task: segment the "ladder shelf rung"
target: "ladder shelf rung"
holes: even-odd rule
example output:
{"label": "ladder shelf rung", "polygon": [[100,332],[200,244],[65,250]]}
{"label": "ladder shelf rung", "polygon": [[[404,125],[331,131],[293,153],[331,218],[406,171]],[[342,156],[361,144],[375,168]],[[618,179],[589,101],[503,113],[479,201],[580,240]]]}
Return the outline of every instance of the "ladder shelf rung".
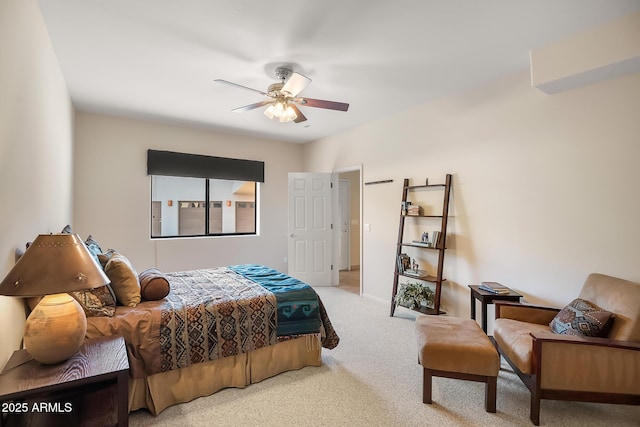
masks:
{"label": "ladder shelf rung", "polygon": [[409,190],[421,188],[443,188],[447,185],[445,184],[430,184],[426,185],[417,185],[403,187],[408,190]]}
{"label": "ladder shelf rung", "polygon": [[[419,276],[401,273],[397,273],[398,275],[403,277],[425,281],[433,283],[438,283],[438,280],[436,276],[430,275]],[[445,277],[444,279],[443,277],[442,282],[446,281]]]}

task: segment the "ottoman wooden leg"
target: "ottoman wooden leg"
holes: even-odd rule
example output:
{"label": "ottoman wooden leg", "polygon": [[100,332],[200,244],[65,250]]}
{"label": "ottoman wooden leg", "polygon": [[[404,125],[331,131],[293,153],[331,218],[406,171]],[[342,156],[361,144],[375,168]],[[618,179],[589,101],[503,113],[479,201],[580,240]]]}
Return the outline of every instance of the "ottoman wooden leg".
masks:
{"label": "ottoman wooden leg", "polygon": [[423,367],[423,403],[428,404],[432,404],[432,370]]}
{"label": "ottoman wooden leg", "polygon": [[485,388],[485,408],[487,412],[494,413],[496,412],[496,405],[497,383],[497,377],[488,376]]}

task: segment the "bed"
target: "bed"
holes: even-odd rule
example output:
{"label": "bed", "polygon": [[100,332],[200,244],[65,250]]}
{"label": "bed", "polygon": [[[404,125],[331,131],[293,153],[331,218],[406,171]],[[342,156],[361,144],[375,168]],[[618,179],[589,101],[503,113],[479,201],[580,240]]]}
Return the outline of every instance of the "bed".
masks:
{"label": "bed", "polygon": [[250,264],[161,274],[169,284],[170,291],[164,298],[152,301],[142,300],[133,307],[117,305],[114,315],[88,317],[87,338],[118,334],[123,336],[126,342],[130,366],[129,411],[146,408],[153,414],[158,414],[169,406],[212,394],[221,389],[229,387],[244,387],[289,370],[321,365],[321,347],[333,349],[339,341],[320,299],[311,287],[287,275],[264,266]]}

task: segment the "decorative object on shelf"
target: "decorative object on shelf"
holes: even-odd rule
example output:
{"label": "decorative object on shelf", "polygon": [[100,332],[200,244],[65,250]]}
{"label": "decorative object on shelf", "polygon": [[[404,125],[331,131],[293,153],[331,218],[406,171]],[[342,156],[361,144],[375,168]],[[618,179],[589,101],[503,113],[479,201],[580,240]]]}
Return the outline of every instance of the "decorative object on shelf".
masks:
{"label": "decorative object on shelf", "polygon": [[433,308],[434,300],[434,293],[431,288],[418,282],[408,282],[401,284],[395,297],[395,304],[411,309],[417,309],[424,307]]}
{"label": "decorative object on shelf", "polygon": [[403,201],[401,207],[402,205],[402,215],[407,215],[408,213],[409,207],[410,207],[412,203],[409,201]]}
{"label": "decorative object on shelf", "polygon": [[82,307],[67,292],[96,288],[109,284],[109,280],[78,235],[63,233],[59,234],[40,235],[36,238],[0,284],[0,295],[23,297],[45,296],[31,313],[25,322],[24,343],[25,348],[34,359],[42,363],[49,364],[62,362],[75,354],[83,343],[86,330],[86,318]]}

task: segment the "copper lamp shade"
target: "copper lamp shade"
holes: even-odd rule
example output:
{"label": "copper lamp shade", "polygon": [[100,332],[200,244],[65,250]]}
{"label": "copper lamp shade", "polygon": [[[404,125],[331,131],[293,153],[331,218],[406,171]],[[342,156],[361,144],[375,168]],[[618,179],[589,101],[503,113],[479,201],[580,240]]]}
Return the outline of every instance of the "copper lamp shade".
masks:
{"label": "copper lamp shade", "polygon": [[108,284],[109,280],[77,234],[44,234],[38,236],[0,284],[0,295],[23,297],[45,296],[29,316],[25,325],[24,346],[34,359],[44,363],[57,363],[67,359],[77,352],[83,341],[86,330],[86,318],[81,306],[67,292],[96,288]]}

